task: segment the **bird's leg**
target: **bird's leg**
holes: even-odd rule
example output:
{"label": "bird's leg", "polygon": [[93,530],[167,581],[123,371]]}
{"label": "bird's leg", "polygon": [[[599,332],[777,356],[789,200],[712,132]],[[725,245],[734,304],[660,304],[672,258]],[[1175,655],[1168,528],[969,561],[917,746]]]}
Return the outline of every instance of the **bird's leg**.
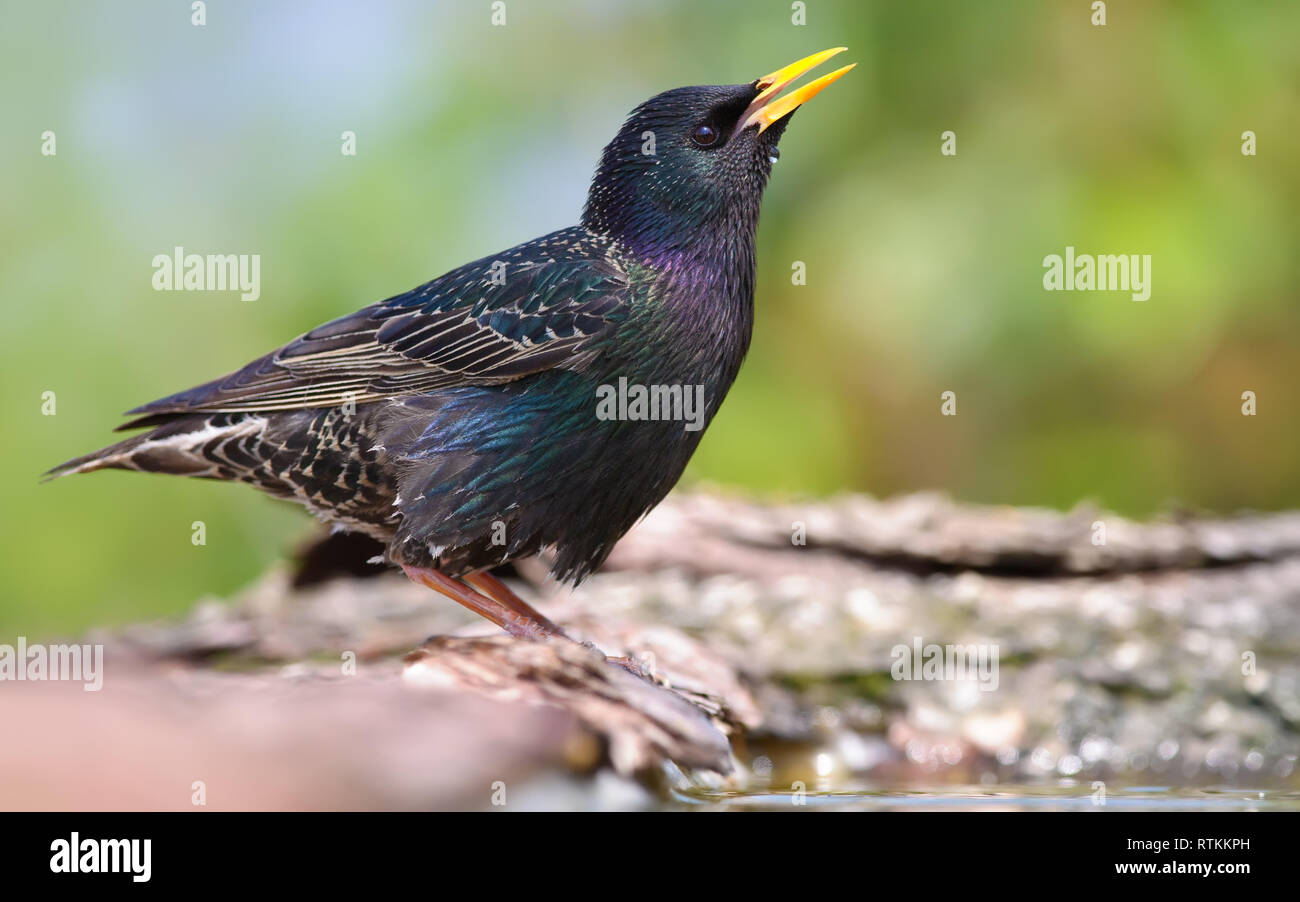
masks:
{"label": "bird's leg", "polygon": [[[535,640],[554,636],[576,642],[559,627],[518,596],[496,577],[485,571],[465,576],[462,582],[433,569],[402,565],[404,571],[411,580],[434,590],[454,600],[494,623],[514,637]],[[628,657],[605,656],[607,661],[643,678],[649,678],[647,671],[640,663]]]}
{"label": "bird's leg", "polygon": [[[483,571],[464,577],[465,581],[484,594],[506,606],[521,616],[534,621],[544,628],[552,631],[553,635],[575,641],[560,627],[555,624],[521,598],[500,580],[488,571]],[[606,656],[606,661],[619,666],[637,676],[648,679],[650,675],[641,663],[628,656]],[[599,651],[591,642],[582,644]]]}
{"label": "bird's leg", "polygon": [[[544,628],[551,630],[553,635],[575,641],[560,627],[555,624],[521,598],[500,580],[488,571],[483,571],[464,577],[465,581],[484,594],[510,608],[521,616],[536,622]],[[649,679],[650,675],[642,663],[628,656],[614,656],[606,655],[606,661],[621,667],[636,676]],[[592,643],[582,643],[598,651]]]}
{"label": "bird's leg", "polygon": [[508,606],[496,599],[484,595],[467,585],[434,569],[403,565],[403,570],[411,580],[439,592],[494,623],[515,637],[529,639],[541,639],[559,632],[557,628],[543,617],[540,621]]}
{"label": "bird's leg", "polygon": [[483,594],[509,608],[521,617],[533,621],[552,634],[568,638],[563,629],[555,624],[521,598],[500,580],[488,571],[482,571],[464,577],[464,581]]}

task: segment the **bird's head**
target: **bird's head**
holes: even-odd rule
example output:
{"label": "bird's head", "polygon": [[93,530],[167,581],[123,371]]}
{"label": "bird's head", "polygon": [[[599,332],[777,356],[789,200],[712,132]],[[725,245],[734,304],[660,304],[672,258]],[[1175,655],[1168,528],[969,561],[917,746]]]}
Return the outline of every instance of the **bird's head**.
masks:
{"label": "bird's head", "polygon": [[615,236],[639,253],[652,257],[711,246],[719,240],[753,240],[762,192],[778,155],[777,145],[794,111],[854,66],[846,66],[782,95],[780,91],[804,73],[846,48],[834,48],[805,58],[745,85],[682,87],[659,94],[637,107],[605,150],[591,186],[582,221],[591,229]]}

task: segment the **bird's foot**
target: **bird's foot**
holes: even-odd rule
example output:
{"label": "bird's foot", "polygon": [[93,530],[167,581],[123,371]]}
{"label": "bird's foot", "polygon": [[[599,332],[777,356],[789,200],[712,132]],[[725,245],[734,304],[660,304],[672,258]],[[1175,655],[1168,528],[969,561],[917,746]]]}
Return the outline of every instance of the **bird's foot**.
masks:
{"label": "bird's foot", "polygon": [[648,680],[651,679],[651,675],[639,661],[629,656],[620,656],[606,655],[606,662],[621,667],[634,675]]}

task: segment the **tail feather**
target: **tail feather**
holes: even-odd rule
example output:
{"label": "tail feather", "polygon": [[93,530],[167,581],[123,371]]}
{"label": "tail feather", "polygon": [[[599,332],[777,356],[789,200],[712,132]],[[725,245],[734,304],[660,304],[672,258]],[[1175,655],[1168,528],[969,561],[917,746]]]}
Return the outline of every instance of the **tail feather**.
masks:
{"label": "tail feather", "polygon": [[130,468],[127,463],[133,453],[142,443],[148,439],[148,435],[139,435],[131,438],[66,461],[54,467],[42,474],[42,483],[70,474],[89,472],[101,469],[115,468],[126,469]]}
{"label": "tail feather", "polygon": [[67,475],[106,469],[118,469],[192,476],[215,476],[216,462],[204,451],[212,442],[247,437],[260,432],[264,423],[260,419],[238,415],[200,415],[175,418],[144,433],[59,464],[43,474],[42,483]]}
{"label": "tail feather", "polygon": [[357,529],[385,542],[390,539],[395,520],[396,485],[393,475],[377,461],[381,451],[371,431],[373,408],[326,408],[263,413],[239,412],[211,412],[171,415],[166,422],[154,423],[148,431],[56,466],[44,475],[46,481],[65,475],[105,469],[132,470],[247,483],[273,496],[299,502],[323,518],[350,529]]}

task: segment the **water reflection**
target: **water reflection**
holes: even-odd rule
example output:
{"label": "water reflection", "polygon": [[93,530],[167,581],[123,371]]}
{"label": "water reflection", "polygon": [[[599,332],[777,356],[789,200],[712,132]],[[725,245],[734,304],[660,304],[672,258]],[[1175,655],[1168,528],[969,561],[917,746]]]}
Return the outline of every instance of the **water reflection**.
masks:
{"label": "water reflection", "polygon": [[1300,811],[1300,791],[1224,787],[1199,788],[1156,786],[1110,786],[1101,801],[1089,784],[1002,784],[995,786],[861,786],[824,791],[814,787],[782,793],[769,788],[744,791],[707,791],[675,792],[672,799],[678,807],[706,807],[725,810],[787,810],[798,807],[852,811],[959,810],[998,811],[1100,811],[1111,810]]}

